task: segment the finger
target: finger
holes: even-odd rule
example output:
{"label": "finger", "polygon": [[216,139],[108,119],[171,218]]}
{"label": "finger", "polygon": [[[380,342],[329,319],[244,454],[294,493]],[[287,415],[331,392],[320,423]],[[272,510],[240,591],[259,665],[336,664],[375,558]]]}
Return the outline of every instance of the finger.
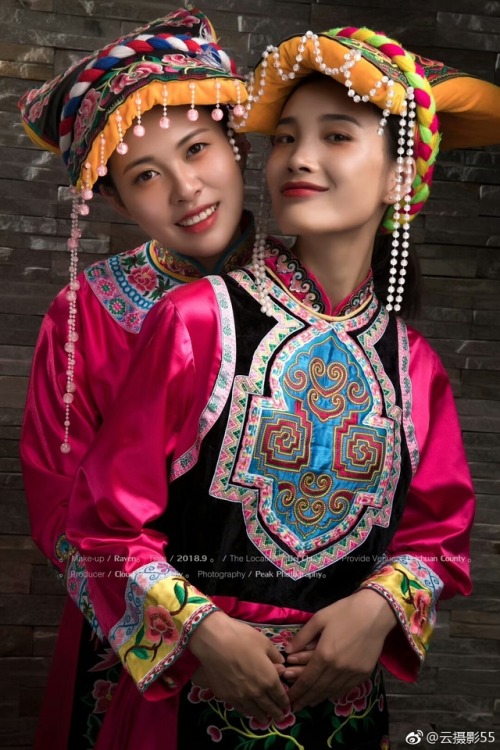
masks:
{"label": "finger", "polygon": [[282,653],[269,641],[267,643],[266,653],[270,659],[274,664],[284,664],[285,659]]}
{"label": "finger", "polygon": [[313,616],[299,631],[296,635],[285,648],[285,652],[288,654],[294,653],[305,650],[309,645],[314,643],[321,633],[322,629],[322,626],[317,617]]}
{"label": "finger", "polygon": [[247,717],[252,717],[261,722],[267,722],[269,719],[269,715],[262,709],[258,703],[250,699],[248,699],[241,703],[235,704],[234,707],[240,713]]}
{"label": "finger", "polygon": [[312,665],[310,664],[303,668],[302,674],[298,676],[296,681],[292,685],[289,692],[289,699],[295,711],[300,710],[307,705],[311,705],[311,701],[315,700],[322,695],[328,696],[327,686],[331,683],[331,676],[320,664]]}
{"label": "finger", "polygon": [[287,713],[290,711],[291,705],[289,700],[287,690],[286,692],[281,684],[279,685],[282,690],[278,696],[275,692],[265,694],[258,702],[261,709],[265,711],[267,715],[272,717],[273,720],[278,721]]}
{"label": "finger", "polygon": [[303,673],[306,667],[304,666],[299,666],[292,668],[287,669],[283,672],[282,679],[288,683],[292,683],[296,681]]}
{"label": "finger", "polygon": [[311,659],[313,655],[314,651],[309,649],[302,651],[298,652],[288,655],[286,660],[287,664],[295,666],[304,665],[308,664]]}

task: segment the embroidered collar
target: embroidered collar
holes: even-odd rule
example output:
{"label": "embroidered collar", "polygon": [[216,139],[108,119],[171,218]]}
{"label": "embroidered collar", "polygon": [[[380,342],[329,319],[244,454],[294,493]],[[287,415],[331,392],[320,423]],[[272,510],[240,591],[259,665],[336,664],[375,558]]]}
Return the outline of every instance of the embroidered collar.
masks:
{"label": "embroidered collar", "polygon": [[356,313],[374,294],[373,275],[371,269],[363,282],[335,307],[332,306],[326,294],[318,280],[309,272],[285,245],[273,237],[269,237],[266,244],[266,265],[280,281],[287,290],[298,300],[320,314],[336,317],[349,317]]}
{"label": "embroidered collar", "polygon": [[[250,261],[255,233],[254,219],[252,213],[244,209],[240,225],[241,234],[226,250],[219,260],[210,275],[219,275],[243,266]],[[154,240],[151,244],[151,256],[154,263],[161,270],[184,280],[201,278],[207,275],[205,268],[195,259],[164,247]]]}

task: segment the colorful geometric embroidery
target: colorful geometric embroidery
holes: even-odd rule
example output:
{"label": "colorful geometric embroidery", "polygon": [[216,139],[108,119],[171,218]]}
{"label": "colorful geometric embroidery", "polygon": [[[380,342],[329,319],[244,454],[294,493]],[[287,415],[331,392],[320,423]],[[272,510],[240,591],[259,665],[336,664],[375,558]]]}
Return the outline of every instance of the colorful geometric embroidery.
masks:
{"label": "colorful geometric embroidery", "polygon": [[219,372],[208,402],[201,415],[195,444],[179,458],[172,463],[170,475],[171,481],[185,474],[197,461],[201,444],[205,436],[218,419],[227,399],[228,385],[233,380],[236,361],[236,336],[233,312],[226,284],[220,277],[211,276],[206,279],[212,286],[217,301],[220,314],[221,348],[221,359]]}
{"label": "colorful geometric embroidery", "polygon": [[[248,377],[235,377],[230,413],[220,457],[210,491],[213,496],[241,503],[249,537],[262,554],[291,577],[297,578],[314,573],[347,555],[365,541],[373,525],[388,526],[400,468],[399,410],[395,411],[396,420],[382,415],[395,403],[385,403],[366,353],[347,333],[362,324],[356,318],[340,321],[328,321],[305,308],[267,278],[268,291],[279,326],[272,329],[257,348]],[[357,317],[367,322],[380,305],[373,302]],[[248,279],[239,273],[238,282],[254,294]],[[269,379],[270,396],[262,396],[266,374]]]}
{"label": "colorful geometric embroidery", "polygon": [[97,620],[92,603],[90,598],[88,586],[88,576],[84,561],[81,555],[76,551],[71,558],[66,569],[65,579],[68,592],[71,598],[86,618],[97,635],[100,640],[104,640],[104,636]]}
{"label": "colorful geometric embroidery", "polygon": [[90,286],[99,301],[120,326],[130,333],[139,333],[146,315],[149,311],[166,293],[182,283],[161,269],[152,255],[152,242],[149,242],[131,251],[119,254],[94,264],[84,272]]}
{"label": "colorful geometric embroidery", "polygon": [[274,237],[268,236],[266,243],[266,265],[277,274],[280,279],[285,282],[292,293],[301,301],[317,312],[324,312],[325,308],[321,293],[298,259],[294,257],[288,248]]}
{"label": "colorful geometric embroidery", "polygon": [[410,359],[410,349],[407,328],[403,320],[398,317],[397,322],[399,358],[399,369],[403,408],[403,425],[412,468],[412,475],[414,475],[418,467],[419,461],[419,450],[412,418],[412,390],[411,381],[409,373]]}

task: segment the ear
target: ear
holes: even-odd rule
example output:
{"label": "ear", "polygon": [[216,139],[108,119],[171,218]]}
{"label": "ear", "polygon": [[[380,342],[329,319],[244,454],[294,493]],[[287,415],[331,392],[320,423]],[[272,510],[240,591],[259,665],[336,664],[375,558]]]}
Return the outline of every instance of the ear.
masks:
{"label": "ear", "polygon": [[110,186],[101,184],[99,188],[100,193],[107,202],[119,213],[128,218],[130,218],[130,215],[125,205],[122,201],[118,193],[115,188]]}
{"label": "ear", "polygon": [[[389,177],[387,193],[384,198],[384,204],[393,205],[398,201],[398,191],[400,198],[408,194],[411,189],[416,173],[416,161],[412,158],[407,158],[405,161],[403,176],[398,174],[396,164]],[[402,186],[399,192],[398,190],[398,185],[401,181],[401,176],[402,178]]]}

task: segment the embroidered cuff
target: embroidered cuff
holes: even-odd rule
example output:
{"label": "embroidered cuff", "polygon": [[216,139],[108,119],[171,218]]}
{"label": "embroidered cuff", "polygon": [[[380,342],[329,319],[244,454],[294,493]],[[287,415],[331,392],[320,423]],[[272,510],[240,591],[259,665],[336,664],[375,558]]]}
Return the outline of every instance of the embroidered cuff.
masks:
{"label": "embroidered cuff", "polygon": [[443,587],[443,582],[429,567],[418,558],[407,554],[395,557],[384,557],[377,565],[373,573],[359,588],[372,588],[387,599],[396,615],[407,641],[421,663],[424,661],[436,619],[436,604]]}
{"label": "embroidered cuff", "polygon": [[[140,690],[145,691],[151,683],[173,664],[186,649],[190,636],[207,615],[217,610],[215,605],[195,588],[172,567],[166,562],[153,562],[138,569],[129,577],[125,595],[127,606],[124,616],[111,630],[109,636],[110,643],[119,656]],[[165,684],[171,689],[175,687],[171,680]]]}
{"label": "embroidered cuff", "polygon": [[88,575],[83,558],[78,552],[74,552],[70,558],[66,568],[65,578],[67,590],[71,598],[87,619],[100,640],[104,640],[104,635],[98,623],[90,597],[88,587]]}

